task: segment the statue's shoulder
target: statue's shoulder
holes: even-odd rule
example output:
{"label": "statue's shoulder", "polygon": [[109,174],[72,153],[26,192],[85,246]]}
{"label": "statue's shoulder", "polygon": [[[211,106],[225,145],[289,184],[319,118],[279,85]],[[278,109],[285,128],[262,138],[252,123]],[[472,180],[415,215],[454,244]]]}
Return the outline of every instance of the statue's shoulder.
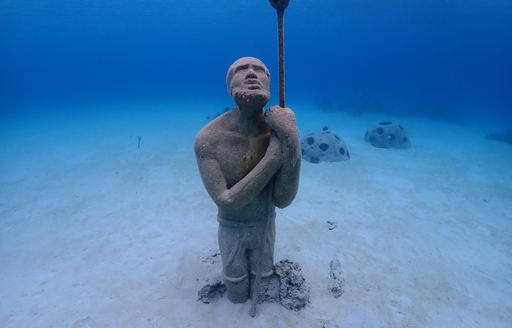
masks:
{"label": "statue's shoulder", "polygon": [[234,121],[235,123],[234,111],[229,111],[219,116],[210,122],[201,129],[197,135],[195,141],[195,147],[196,153],[199,153],[209,151],[213,151],[213,149],[216,149],[218,144],[229,137],[233,133]]}

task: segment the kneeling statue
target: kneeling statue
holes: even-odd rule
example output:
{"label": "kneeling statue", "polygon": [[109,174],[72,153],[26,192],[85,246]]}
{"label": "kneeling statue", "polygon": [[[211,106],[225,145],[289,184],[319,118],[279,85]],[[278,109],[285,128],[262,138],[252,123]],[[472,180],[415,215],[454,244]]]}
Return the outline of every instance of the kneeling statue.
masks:
{"label": "kneeling statue", "polygon": [[195,140],[195,153],[201,177],[206,189],[218,208],[218,238],[228,299],[235,303],[242,303],[255,294],[250,287],[257,275],[263,278],[271,276],[273,272],[275,231],[275,207],[284,208],[292,202],[298,190],[301,155],[299,137],[294,113],[291,109],[274,106],[265,112],[264,108],[270,97],[270,74],[263,62],[254,57],[244,57],[235,61],[228,69],[226,80],[228,89],[237,107],[221,115],[201,129]]}

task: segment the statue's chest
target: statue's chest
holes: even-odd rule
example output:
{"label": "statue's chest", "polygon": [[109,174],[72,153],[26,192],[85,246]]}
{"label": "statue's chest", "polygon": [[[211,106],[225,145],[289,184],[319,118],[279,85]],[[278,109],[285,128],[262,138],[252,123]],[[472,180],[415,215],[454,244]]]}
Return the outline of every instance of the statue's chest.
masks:
{"label": "statue's chest", "polygon": [[229,187],[236,183],[249,173],[259,162],[265,154],[268,144],[268,137],[261,136],[263,137],[238,139],[229,140],[225,145],[226,146],[223,157],[219,159],[225,177]]}

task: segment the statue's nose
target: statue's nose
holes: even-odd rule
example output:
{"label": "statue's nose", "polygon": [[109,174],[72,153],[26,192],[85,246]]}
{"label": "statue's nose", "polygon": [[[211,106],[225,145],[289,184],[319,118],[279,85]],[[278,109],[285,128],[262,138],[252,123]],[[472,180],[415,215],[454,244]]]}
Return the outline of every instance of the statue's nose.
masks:
{"label": "statue's nose", "polygon": [[257,76],[255,72],[251,69],[247,72],[246,79],[254,78],[257,78]]}

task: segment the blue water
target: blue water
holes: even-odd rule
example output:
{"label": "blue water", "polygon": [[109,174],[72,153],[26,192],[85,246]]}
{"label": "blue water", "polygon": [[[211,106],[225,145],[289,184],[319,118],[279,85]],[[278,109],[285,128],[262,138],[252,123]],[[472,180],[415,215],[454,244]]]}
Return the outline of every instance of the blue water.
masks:
{"label": "blue water", "polygon": [[[509,327],[512,320],[512,249],[512,145],[483,138],[512,128],[512,0],[292,0],[285,14],[287,104],[295,110],[301,135],[320,131],[325,124],[344,141],[351,160],[314,164],[302,161],[299,192],[291,207],[278,211],[276,260],[291,259],[302,265],[307,282],[311,284],[311,305],[299,313],[264,304],[254,320],[247,317],[249,303],[236,308],[225,298],[208,306],[196,301],[197,291],[210,274],[221,274],[221,262],[208,263],[218,252],[216,208],[202,184],[194,154],[194,136],[213,116],[233,104],[226,90],[225,77],[228,66],[240,56],[260,57],[272,73],[272,105],[278,100],[276,14],[265,0],[0,0],[0,327],[241,327]],[[387,120],[400,123],[409,134],[412,146],[407,149],[376,149],[363,139],[368,126]],[[339,257],[346,283],[345,294],[335,300],[328,291],[329,262]],[[328,221],[338,226],[331,231]]]}
{"label": "blue water", "polygon": [[[1,1],[0,6],[0,104],[2,112],[58,104],[99,104],[104,102],[191,99],[198,96],[230,104],[226,91],[224,79],[227,66],[238,57],[249,55],[261,58],[273,72],[273,100],[277,103],[277,50],[275,13],[266,0],[205,0],[197,1],[155,0],[92,1],[64,0],[26,1]],[[287,100],[290,106],[299,101],[309,101],[329,110],[360,112],[371,111],[422,115],[461,123],[468,114],[494,117],[512,122],[512,2],[505,0],[394,0],[386,1],[364,0],[292,0],[285,16],[287,75]]]}

